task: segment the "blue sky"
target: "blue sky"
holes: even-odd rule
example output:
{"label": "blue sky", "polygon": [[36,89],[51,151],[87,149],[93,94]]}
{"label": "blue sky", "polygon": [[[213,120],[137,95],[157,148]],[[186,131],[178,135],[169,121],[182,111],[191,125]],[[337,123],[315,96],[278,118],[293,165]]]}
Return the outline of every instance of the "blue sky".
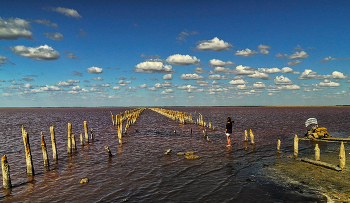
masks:
{"label": "blue sky", "polygon": [[1,2],[0,11],[0,84],[0,107],[119,106],[231,106],[262,105],[293,106],[316,105],[348,105],[350,96],[350,79],[349,75],[350,55],[350,4],[345,1],[193,1],[107,1],[36,1],[13,0]]}

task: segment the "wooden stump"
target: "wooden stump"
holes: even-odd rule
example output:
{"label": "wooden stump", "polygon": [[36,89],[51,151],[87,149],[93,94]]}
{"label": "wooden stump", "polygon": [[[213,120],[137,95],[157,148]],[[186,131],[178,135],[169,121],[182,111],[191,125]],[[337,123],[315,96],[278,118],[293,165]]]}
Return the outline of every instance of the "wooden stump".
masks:
{"label": "wooden stump", "polygon": [[345,151],[343,142],[341,142],[340,150],[339,159],[340,162],[339,167],[342,169],[346,168],[345,167],[345,163],[346,159],[345,155]]}
{"label": "wooden stump", "polygon": [[294,142],[294,157],[298,157],[298,143],[299,139],[297,135],[295,135]]}
{"label": "wooden stump", "polygon": [[73,133],[71,137],[72,139],[72,149],[75,150],[76,150],[76,145],[75,136]]}
{"label": "wooden stump", "polygon": [[115,124],[115,123],[113,115],[111,111],[110,111],[112,119],[112,121],[113,127]]}
{"label": "wooden stump", "polygon": [[67,149],[67,153],[70,154],[72,153],[72,149],[71,144],[72,146],[71,139],[71,123],[68,123],[68,142]]}
{"label": "wooden stump", "polygon": [[53,158],[54,162],[57,162],[58,158],[56,144],[54,129],[54,128],[52,125],[50,128],[51,138],[52,146]]}
{"label": "wooden stump", "polygon": [[81,146],[84,146],[83,138],[83,134],[81,132],[80,137],[80,142]]}
{"label": "wooden stump", "polygon": [[255,144],[254,140],[254,136],[251,129],[250,128],[250,132],[251,144],[254,145]]}
{"label": "wooden stump", "polygon": [[281,143],[280,139],[278,139],[277,148],[277,152],[280,153],[280,149]]}
{"label": "wooden stump", "polygon": [[315,149],[315,159],[316,161],[320,161],[320,150],[318,146],[318,144],[316,144],[314,151]]}
{"label": "wooden stump", "polygon": [[87,121],[84,121],[84,126],[85,138],[85,142],[88,143],[89,143],[88,129],[87,125]]}
{"label": "wooden stump", "polygon": [[34,174],[34,170],[32,158],[31,153],[30,147],[28,134],[27,133],[23,126],[22,127],[22,134],[24,143],[26,159],[27,170],[26,171],[28,176],[33,176]]}
{"label": "wooden stump", "polygon": [[113,156],[108,146],[104,146],[105,149],[110,157]]}
{"label": "wooden stump", "polygon": [[41,131],[41,142],[43,157],[44,167],[48,167],[49,165],[49,161],[47,153],[46,143],[45,143],[43,134]]}
{"label": "wooden stump", "polygon": [[5,154],[2,158],[2,171],[3,181],[3,185],[4,189],[8,189],[13,187],[12,186],[10,176],[10,167],[7,161],[7,158]]}
{"label": "wooden stump", "polygon": [[91,140],[94,140],[93,129],[92,127],[91,129],[90,133],[91,132],[90,136]]}
{"label": "wooden stump", "polygon": [[247,142],[248,142],[248,134],[246,129],[245,132],[245,137],[244,141]]}

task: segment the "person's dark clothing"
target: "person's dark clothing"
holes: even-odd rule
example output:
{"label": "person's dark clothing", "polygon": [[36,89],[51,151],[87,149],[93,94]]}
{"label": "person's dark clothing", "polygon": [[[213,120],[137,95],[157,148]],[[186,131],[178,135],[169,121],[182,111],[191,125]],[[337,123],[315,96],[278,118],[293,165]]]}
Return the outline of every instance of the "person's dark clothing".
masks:
{"label": "person's dark clothing", "polygon": [[232,131],[232,122],[230,122],[226,124],[226,129],[227,129],[226,133],[230,133],[231,135]]}

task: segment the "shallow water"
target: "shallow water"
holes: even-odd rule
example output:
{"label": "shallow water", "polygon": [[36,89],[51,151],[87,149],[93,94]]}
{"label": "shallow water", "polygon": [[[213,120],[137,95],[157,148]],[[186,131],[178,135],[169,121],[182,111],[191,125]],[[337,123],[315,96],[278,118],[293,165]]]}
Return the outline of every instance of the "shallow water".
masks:
{"label": "shallow water", "polygon": [[[305,131],[304,122],[311,117],[317,118],[320,127],[326,127],[331,135],[339,137],[348,137],[350,133],[350,107],[170,107],[166,109],[192,113],[194,119],[200,112],[206,122],[211,121],[216,131],[208,130],[210,142],[204,139],[201,127],[191,124],[182,125],[147,108],[124,137],[122,146],[118,145],[117,128],[112,126],[110,110],[114,115],[132,108],[109,108],[0,108],[0,155],[7,155],[13,188],[3,191],[0,201],[7,202],[119,202],[126,200],[130,202],[294,202],[311,201],[326,202],[325,198],[310,191],[301,192],[294,188],[279,184],[265,175],[264,169],[279,160],[276,150],[277,139],[281,140],[282,156],[293,155],[293,139],[295,134],[302,138]],[[23,141],[21,134],[22,124],[29,135],[35,173],[34,177],[27,177]],[[83,121],[88,121],[88,127],[94,129],[95,141],[80,147],[79,136],[83,131]],[[224,130],[226,119],[229,115],[234,121],[233,147],[228,150]],[[67,155],[67,122],[72,124],[72,133],[76,136],[77,148],[72,155]],[[45,169],[43,165],[40,138],[41,130],[44,134],[50,161],[50,170]],[[50,134],[50,126],[54,126],[59,159],[56,164],[52,162],[52,154]],[[202,158],[198,160],[187,160],[182,156],[177,156],[176,152],[193,151]],[[299,146],[301,155],[313,153],[312,143],[300,141]],[[256,146],[243,142],[245,131],[250,129],[254,132]],[[107,144],[114,156],[109,158],[104,148]],[[86,177],[90,179],[88,184],[80,184],[79,180]],[[163,155],[168,148],[173,150],[172,155]]]}

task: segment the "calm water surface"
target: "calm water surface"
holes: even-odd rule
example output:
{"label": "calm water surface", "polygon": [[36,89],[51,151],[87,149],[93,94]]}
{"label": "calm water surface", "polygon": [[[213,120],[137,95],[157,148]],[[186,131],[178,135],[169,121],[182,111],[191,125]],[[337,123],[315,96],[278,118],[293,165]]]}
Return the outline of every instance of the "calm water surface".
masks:
{"label": "calm water surface", "polygon": [[[202,133],[203,128],[192,124],[182,125],[147,108],[124,137],[124,144],[120,147],[117,136],[117,128],[112,126],[110,110],[114,115],[132,108],[110,108],[0,108],[0,156],[7,155],[13,188],[8,190],[1,189],[0,201],[5,202],[121,202],[126,199],[131,202],[326,202],[326,198],[318,194],[306,191],[301,192],[290,186],[281,184],[267,176],[264,169],[273,164],[280,158],[276,153],[276,143],[279,138],[282,143],[282,157],[293,155],[293,139],[295,134],[302,138],[305,131],[304,122],[311,117],[317,118],[320,127],[326,127],[331,135],[339,137],[350,137],[350,107],[174,107],[166,108],[191,113],[194,118],[201,113],[205,121],[211,121],[216,131],[208,130],[210,142],[205,140]],[[26,167],[23,141],[21,133],[22,124],[27,131],[29,136],[35,172],[35,176],[28,178],[25,172]],[[79,136],[83,131],[83,121],[88,121],[88,127],[94,129],[95,141],[80,147]],[[228,150],[224,130],[226,119],[229,115],[234,121],[233,147]],[[77,148],[72,155],[67,155],[67,123],[72,123],[72,133],[76,136]],[[40,138],[41,130],[44,134],[50,161],[50,170],[45,169],[43,165]],[[54,126],[59,160],[55,165],[52,160],[50,126]],[[256,145],[254,146],[244,142],[244,130],[250,129],[254,132]],[[187,160],[182,156],[177,156],[176,152],[193,151],[202,158],[198,160]],[[313,153],[313,149],[307,141],[299,143],[300,155]],[[107,144],[114,156],[109,158],[104,148]],[[79,180],[86,177],[90,179],[88,184],[80,184]],[[172,155],[163,155],[168,148],[173,150]]]}

